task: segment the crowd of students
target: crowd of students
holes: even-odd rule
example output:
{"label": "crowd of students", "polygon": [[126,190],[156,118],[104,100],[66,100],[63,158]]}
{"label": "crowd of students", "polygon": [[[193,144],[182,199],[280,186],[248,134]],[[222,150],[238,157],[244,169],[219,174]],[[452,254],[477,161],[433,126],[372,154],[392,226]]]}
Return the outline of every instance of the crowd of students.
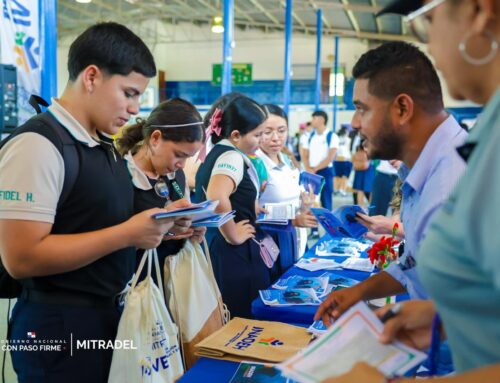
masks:
{"label": "crowd of students", "polygon": [[[498,49],[500,6],[496,0],[400,1],[388,11],[410,13],[416,35],[428,45],[454,96],[487,105],[470,137],[444,109],[439,79],[431,61],[414,45],[398,42],[384,44],[365,53],[353,68],[355,113],[351,124],[365,142],[351,151],[345,130],[336,135],[327,129],[328,117],[322,110],[313,112],[310,131],[300,139],[303,170],[286,149],[289,123],[285,112],[276,105],[262,105],[240,93],[230,93],[217,100],[203,119],[188,100],[174,99],[161,102],[147,118],[125,128],[114,144],[110,139],[139,109],[139,97],[156,71],[152,55],[142,41],[127,28],[115,23],[100,23],[89,28],[71,44],[68,61],[69,81],[61,97],[54,100],[43,118],[30,119],[0,149],[0,189],[17,192],[20,197],[0,204],[0,252],[6,271],[21,283],[22,291],[11,316],[11,339],[23,338],[33,328],[50,338],[67,339],[71,332],[76,339],[114,340],[120,315],[116,298],[133,275],[139,249],[158,247],[161,260],[178,253],[186,240],[199,241],[205,235],[209,245],[215,276],[232,316],[251,317],[251,301],[290,265],[278,262],[268,265],[261,253],[270,242],[284,239],[255,223],[266,202],[289,202],[297,212],[285,234],[299,237],[297,253],[305,251],[304,229],[318,226],[310,210],[316,197],[299,186],[300,170],[322,175],[326,181],[319,197],[322,205],[331,210],[335,173],[339,190],[343,192],[352,161],[362,199],[369,179],[385,176],[380,166],[376,175],[369,159],[398,160],[401,196],[399,217],[359,215],[357,219],[375,233],[386,233],[396,219],[403,224],[399,235],[406,240],[405,251],[398,264],[354,287],[332,293],[320,307],[316,316],[328,323],[358,301],[408,291],[411,301],[404,303],[401,313],[386,323],[384,341],[398,338],[424,350],[428,347],[436,312],[442,316],[442,337],[448,339],[457,375],[445,381],[454,382],[494,381],[500,375],[500,270],[495,257],[499,248],[496,232],[499,179],[496,172],[500,73]],[[107,381],[112,350],[77,350],[74,355],[16,351],[11,354],[19,381]],[[152,213],[188,206],[191,200],[218,200],[217,212],[235,211],[235,218],[219,228],[193,229],[189,218],[152,220]],[[331,382],[379,382],[385,379],[377,370],[359,363],[351,372]],[[73,168],[64,146],[69,144],[76,150],[77,172],[72,186],[66,183]],[[186,175],[183,170],[189,157],[201,159]],[[473,37],[476,50],[469,51]]]}

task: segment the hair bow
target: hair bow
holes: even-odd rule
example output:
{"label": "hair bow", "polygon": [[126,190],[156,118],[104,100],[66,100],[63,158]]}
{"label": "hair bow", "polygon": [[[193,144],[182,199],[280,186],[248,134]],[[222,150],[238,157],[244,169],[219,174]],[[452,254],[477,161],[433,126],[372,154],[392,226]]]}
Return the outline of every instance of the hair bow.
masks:
{"label": "hair bow", "polygon": [[206,133],[206,138],[205,142],[203,146],[200,150],[198,157],[199,160],[203,162],[206,157],[206,149],[208,141],[213,133],[217,136],[220,136],[221,130],[220,122],[222,118],[222,111],[220,108],[216,108],[210,120],[210,124],[206,130],[205,135]]}

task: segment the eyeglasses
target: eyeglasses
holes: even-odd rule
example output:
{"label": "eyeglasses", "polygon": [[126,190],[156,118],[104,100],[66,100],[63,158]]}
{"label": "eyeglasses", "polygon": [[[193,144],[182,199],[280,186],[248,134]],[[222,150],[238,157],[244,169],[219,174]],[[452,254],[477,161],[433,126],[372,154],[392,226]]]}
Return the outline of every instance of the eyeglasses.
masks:
{"label": "eyeglasses", "polygon": [[419,41],[427,44],[429,40],[428,31],[430,24],[430,19],[425,15],[430,11],[440,5],[447,0],[434,0],[429,3],[423,6],[407,15],[404,19],[409,26],[412,33]]}
{"label": "eyeglasses", "polygon": [[273,130],[264,131],[263,133],[263,137],[266,139],[268,139],[272,137],[275,132],[278,137],[283,137],[287,135],[288,131],[289,130],[285,127],[283,127]]}

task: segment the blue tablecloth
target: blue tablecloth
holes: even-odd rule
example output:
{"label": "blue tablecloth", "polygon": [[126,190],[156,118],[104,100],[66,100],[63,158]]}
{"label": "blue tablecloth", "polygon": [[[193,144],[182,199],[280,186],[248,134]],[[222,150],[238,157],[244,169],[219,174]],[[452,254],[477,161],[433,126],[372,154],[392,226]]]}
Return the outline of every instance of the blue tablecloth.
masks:
{"label": "blue tablecloth", "polygon": [[[275,307],[276,306],[268,306],[263,303],[259,296],[252,303],[252,313],[255,319],[285,322],[290,324],[303,325],[309,326],[313,321],[314,314],[316,313],[318,306],[308,306],[304,305]],[[314,276],[318,276],[326,272],[361,281],[369,277],[371,273],[352,270],[321,270],[313,272],[301,269],[294,266],[287,271],[282,277],[287,277],[293,275]],[[315,250],[318,245],[323,242],[331,238],[325,235],[303,256],[306,257],[315,257]],[[330,259],[341,262],[348,257],[321,257],[326,259]],[[366,254],[362,255],[366,257]]]}

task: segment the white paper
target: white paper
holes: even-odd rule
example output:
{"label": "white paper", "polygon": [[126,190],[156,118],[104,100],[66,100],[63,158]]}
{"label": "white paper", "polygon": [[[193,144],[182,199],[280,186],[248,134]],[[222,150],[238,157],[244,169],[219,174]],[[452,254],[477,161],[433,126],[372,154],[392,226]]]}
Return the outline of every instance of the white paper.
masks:
{"label": "white paper", "polygon": [[332,260],[319,258],[302,258],[294,265],[299,268],[310,271],[327,270],[339,270],[343,267],[338,263]]}
{"label": "white paper", "polygon": [[344,269],[348,269],[368,272],[372,272],[374,269],[375,265],[371,263],[371,261],[367,258],[356,258],[350,257],[352,258],[347,258],[343,263],[342,261],[341,265]]}
{"label": "white paper", "polygon": [[401,375],[426,359],[425,354],[397,342],[387,345],[380,343],[378,339],[383,329],[383,325],[380,321],[364,302],[359,302],[345,313],[317,340],[288,360],[277,366],[287,377],[305,383],[318,383],[327,378],[340,375],[349,371],[355,363],[363,361],[377,368],[385,375]]}

